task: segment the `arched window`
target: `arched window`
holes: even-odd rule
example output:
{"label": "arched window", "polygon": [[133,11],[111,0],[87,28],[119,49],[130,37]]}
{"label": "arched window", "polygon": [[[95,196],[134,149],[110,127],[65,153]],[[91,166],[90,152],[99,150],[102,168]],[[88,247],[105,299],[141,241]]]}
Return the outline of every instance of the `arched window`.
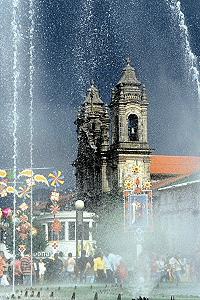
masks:
{"label": "arched window", "polygon": [[138,119],[137,115],[133,114],[131,114],[130,116],[129,114],[128,121],[128,132],[129,140],[132,141],[139,141],[138,132]]}

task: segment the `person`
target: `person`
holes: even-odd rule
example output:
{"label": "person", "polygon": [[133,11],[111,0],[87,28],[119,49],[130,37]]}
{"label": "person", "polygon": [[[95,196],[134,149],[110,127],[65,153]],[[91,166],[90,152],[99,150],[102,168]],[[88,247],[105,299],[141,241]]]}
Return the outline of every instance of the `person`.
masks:
{"label": "person", "polygon": [[16,255],[15,266],[15,271],[14,269],[15,277],[15,283],[16,285],[20,285],[23,284],[23,276],[21,268],[21,263],[20,256],[18,255]]}
{"label": "person", "polygon": [[86,265],[88,261],[88,258],[86,256],[86,252],[84,249],[81,253],[81,257],[78,259],[78,263],[77,264],[78,270],[80,274],[80,282],[82,283],[85,279],[85,273]]}
{"label": "person", "polygon": [[94,261],[92,256],[89,256],[88,258],[88,262],[87,262],[84,274],[85,278],[85,282],[89,284],[93,284],[94,282],[95,277],[94,270]]}
{"label": "person", "polygon": [[118,280],[118,283],[122,285],[124,284],[128,277],[128,270],[126,265],[123,261],[122,259],[121,259],[117,268],[116,272]]}
{"label": "person", "polygon": [[64,269],[63,263],[61,259],[59,258],[59,254],[57,253],[54,254],[54,259],[52,265],[52,270],[53,274],[52,272],[54,279],[54,281],[57,281],[61,279]]}
{"label": "person", "polygon": [[61,250],[58,255],[59,255],[59,259],[62,260],[63,264],[64,266],[66,261],[66,260],[64,256],[64,254]]}
{"label": "person", "polygon": [[36,285],[39,281],[39,260],[38,259],[34,259],[33,262],[35,272],[34,272],[33,277],[33,281]]}
{"label": "person", "polygon": [[182,264],[179,257],[178,256],[174,256],[170,258],[169,263],[173,272],[173,275],[175,279],[176,284],[178,287],[179,282],[180,284],[181,278]]}
{"label": "person", "polygon": [[103,255],[100,251],[97,255],[97,256],[94,260],[94,271],[97,284],[98,283],[104,283],[106,280],[106,263],[104,259]]}
{"label": "person", "polygon": [[109,252],[108,259],[112,267],[113,271],[113,280],[116,284],[117,282],[117,276],[116,272],[122,258],[121,256],[116,254],[110,253]]}
{"label": "person", "polygon": [[32,277],[33,278],[35,274],[35,270],[34,267],[33,262],[30,255],[28,253],[24,255],[21,259],[21,269],[23,276],[23,284],[26,285],[30,285],[31,283],[31,275]]}
{"label": "person", "polygon": [[5,276],[7,277],[6,271],[7,269],[7,264],[5,256],[3,251],[0,251],[0,285],[4,285],[8,285],[6,281],[6,284],[5,283]]}
{"label": "person", "polygon": [[44,264],[43,259],[40,259],[38,264],[39,274],[39,282],[41,285],[44,281],[44,276],[46,271],[45,262]]}
{"label": "person", "polygon": [[67,277],[67,281],[70,283],[73,282],[75,271],[75,267],[76,263],[74,258],[72,257],[72,253],[70,253],[72,252],[68,253],[68,258],[65,263],[65,268]]}
{"label": "person", "polygon": [[114,283],[114,279],[113,275],[114,269],[112,264],[110,260],[109,253],[110,252],[105,251],[104,258],[106,265],[106,273],[107,283]]}

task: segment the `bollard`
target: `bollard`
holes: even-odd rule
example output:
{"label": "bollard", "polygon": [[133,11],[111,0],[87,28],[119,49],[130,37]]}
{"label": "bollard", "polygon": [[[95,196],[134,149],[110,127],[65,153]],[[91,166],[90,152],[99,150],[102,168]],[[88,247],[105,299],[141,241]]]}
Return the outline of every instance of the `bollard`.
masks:
{"label": "bollard", "polygon": [[50,297],[54,297],[54,292],[52,291],[50,295]]}
{"label": "bollard", "polygon": [[74,291],[71,298],[71,300],[75,300],[76,296]]}
{"label": "bollard", "polygon": [[98,293],[96,292],[94,296],[94,300],[98,300]]}
{"label": "bollard", "polygon": [[28,291],[26,289],[24,296],[27,297],[28,295]]}
{"label": "bollard", "polygon": [[39,298],[40,298],[40,292],[39,290],[36,297]]}
{"label": "bollard", "polygon": [[117,300],[122,300],[121,294],[118,294]]}

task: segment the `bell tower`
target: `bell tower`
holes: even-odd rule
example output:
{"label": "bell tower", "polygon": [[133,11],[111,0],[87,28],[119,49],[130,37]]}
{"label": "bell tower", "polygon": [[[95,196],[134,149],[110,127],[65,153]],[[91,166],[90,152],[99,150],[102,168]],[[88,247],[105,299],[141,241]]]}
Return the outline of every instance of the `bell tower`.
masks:
{"label": "bell tower", "polygon": [[130,59],[127,59],[127,64],[123,70],[121,78],[115,87],[112,91],[112,99],[110,105],[111,131],[111,141],[109,159],[110,177],[109,181],[111,189],[115,186],[124,187],[124,182],[126,182],[128,178],[134,174],[135,178],[139,183],[141,188],[145,188],[144,184],[150,180],[150,160],[149,156],[151,152],[148,142],[147,129],[147,121],[148,101],[145,86],[141,84],[136,75],[135,70],[131,65]]}
{"label": "bell tower", "polygon": [[76,198],[84,200],[87,208],[92,207],[93,205],[98,203],[98,199],[100,199],[102,192],[108,189],[107,170],[107,163],[106,156],[109,146],[109,117],[108,108],[102,100],[98,88],[92,83],[88,91],[84,102],[80,108],[75,124],[77,125],[78,151],[76,160],[74,163],[76,170],[76,185],[78,194]]}

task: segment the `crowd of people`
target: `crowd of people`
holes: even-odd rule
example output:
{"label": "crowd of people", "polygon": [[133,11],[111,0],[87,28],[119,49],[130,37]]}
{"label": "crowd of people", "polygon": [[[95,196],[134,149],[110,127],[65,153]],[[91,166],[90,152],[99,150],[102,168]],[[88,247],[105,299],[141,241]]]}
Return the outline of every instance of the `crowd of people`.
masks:
{"label": "crowd of people", "polygon": [[[33,258],[26,252],[23,257],[16,257],[14,262],[12,259],[7,259],[2,251],[0,251],[0,285],[13,285],[13,273],[16,285],[23,285],[51,283],[74,284],[80,283],[85,284],[103,283],[108,284],[118,284],[123,285],[134,278],[134,269],[132,275],[129,267],[129,271],[124,261],[121,256],[108,252],[96,251],[95,255],[86,256],[86,250],[83,250],[80,257],[76,259],[70,252],[66,258],[62,252],[56,253],[50,258]],[[178,286],[180,282],[200,281],[200,254],[189,258],[184,258],[177,255],[171,256],[159,256],[154,254],[152,255],[142,255],[137,260],[137,266],[135,266],[136,275],[140,274],[144,281],[150,280],[154,283],[155,287],[159,287],[163,283],[174,283]]]}
{"label": "crowd of people", "polygon": [[42,258],[38,259],[32,258],[28,253],[21,257],[16,257],[15,262],[11,259],[7,260],[3,252],[0,252],[0,285],[9,285],[13,283],[13,273],[14,273],[16,285],[28,285],[32,284],[55,283],[71,284],[82,283],[92,284],[95,283],[113,283],[124,284],[128,276],[128,270],[121,256],[106,252],[103,254],[100,250],[93,256],[86,256],[86,251],[83,250],[80,257],[76,260],[72,255],[72,253],[68,253],[66,258],[62,252],[57,253],[56,252],[52,258]]}
{"label": "crowd of people", "polygon": [[153,255],[151,258],[150,266],[151,278],[156,284],[157,287],[159,287],[160,283],[167,282],[173,282],[177,284],[175,285],[179,285],[180,282],[184,282],[199,281],[200,277],[200,259],[198,259],[199,255],[198,254],[194,257],[189,257],[185,258],[180,255],[164,256],[159,256]]}

